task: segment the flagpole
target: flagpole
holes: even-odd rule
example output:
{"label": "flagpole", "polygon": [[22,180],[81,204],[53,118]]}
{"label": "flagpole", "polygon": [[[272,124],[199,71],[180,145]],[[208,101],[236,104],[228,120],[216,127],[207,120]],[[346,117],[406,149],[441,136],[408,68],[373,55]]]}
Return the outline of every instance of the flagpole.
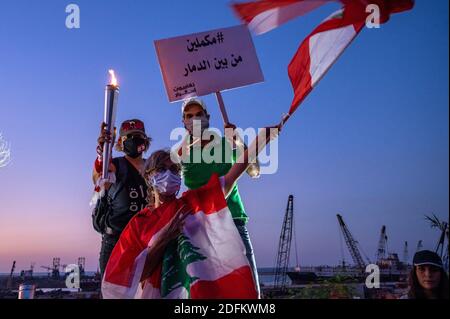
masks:
{"label": "flagpole", "polygon": [[229,124],[229,120],[226,108],[225,107],[225,106],[222,95],[220,91],[219,91],[215,93],[219,106],[219,108],[221,112],[224,124],[226,125]]}
{"label": "flagpole", "polygon": [[[221,112],[224,124],[226,126],[230,124],[229,119],[222,95],[220,91],[219,91],[215,93],[219,106],[219,108]],[[255,163],[251,163],[247,169],[247,174],[253,178],[258,178],[260,175],[260,165],[258,159],[256,159]],[[233,139],[234,143],[231,143],[237,145],[241,144],[244,149],[248,147],[242,139],[237,131],[235,131],[233,135],[235,139]],[[226,136],[226,131],[225,134]]]}

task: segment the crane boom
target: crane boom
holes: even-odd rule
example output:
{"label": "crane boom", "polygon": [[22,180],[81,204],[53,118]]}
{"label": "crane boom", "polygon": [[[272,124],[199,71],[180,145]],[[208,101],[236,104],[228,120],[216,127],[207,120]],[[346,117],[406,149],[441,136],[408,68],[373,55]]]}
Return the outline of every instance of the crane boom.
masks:
{"label": "crane boom", "polygon": [[419,251],[421,251],[423,248],[423,241],[421,240],[419,240],[416,248],[416,252]]}
{"label": "crane boom", "polygon": [[377,254],[377,258],[378,264],[382,260],[386,258],[386,246],[387,240],[386,231],[386,227],[387,226],[383,225],[381,231],[378,247]]}
{"label": "crane boom", "polygon": [[280,236],[276,268],[275,274],[274,287],[283,290],[286,288],[287,282],[287,272],[289,264],[292,237],[293,223],[293,195],[289,195],[286,211]]}
{"label": "crane boom", "polygon": [[354,239],[347,226],[344,222],[342,216],[338,214],[337,216],[340,227],[344,237],[346,243],[352,258],[356,266],[361,269],[365,269],[366,265],[357,246],[358,242]]}

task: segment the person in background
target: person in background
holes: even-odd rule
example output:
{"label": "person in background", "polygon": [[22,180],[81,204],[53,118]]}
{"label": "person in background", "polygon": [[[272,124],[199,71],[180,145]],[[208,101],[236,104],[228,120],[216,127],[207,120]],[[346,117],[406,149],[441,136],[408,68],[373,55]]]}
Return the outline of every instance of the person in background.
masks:
{"label": "person in background", "polygon": [[409,289],[408,294],[401,297],[401,299],[449,299],[449,283],[448,276],[444,269],[441,258],[434,252],[427,250],[423,250],[416,253],[413,259],[413,268],[411,271],[409,278]]}
{"label": "person in background", "polygon": [[[99,213],[105,215],[98,219],[102,221],[96,228],[102,235],[102,241],[100,255],[100,272],[103,278],[103,276],[107,263],[112,251],[125,227],[134,215],[143,209],[147,204],[146,200],[147,196],[147,185],[143,177],[145,161],[143,155],[150,147],[151,139],[146,133],[144,123],[140,120],[135,119],[125,121],[121,124],[118,141],[115,146],[116,150],[125,154],[123,157],[113,158],[110,167],[110,172],[115,174],[114,183],[105,183],[105,194],[103,199],[105,200],[105,211]],[[103,149],[105,142],[113,141],[113,137],[106,131],[104,122],[102,123],[100,136],[98,140],[97,152],[98,156],[95,162],[93,173],[93,182],[97,186],[102,174],[103,160],[102,162]]]}

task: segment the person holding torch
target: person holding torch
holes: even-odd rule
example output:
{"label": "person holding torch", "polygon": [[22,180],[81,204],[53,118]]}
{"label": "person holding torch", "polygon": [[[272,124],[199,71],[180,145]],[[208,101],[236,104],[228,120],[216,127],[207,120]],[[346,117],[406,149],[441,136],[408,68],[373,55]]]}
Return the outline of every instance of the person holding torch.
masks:
{"label": "person holding torch", "polygon": [[[116,150],[125,154],[125,156],[110,159],[109,171],[114,177],[108,182],[104,184],[105,192],[100,201],[103,201],[104,206],[103,217],[98,228],[102,235],[102,242],[100,254],[100,271],[102,276],[110,255],[121,234],[122,231],[134,215],[147,206],[147,188],[146,183],[143,177],[145,161],[143,155],[150,147],[151,138],[146,135],[144,124],[142,121],[136,119],[124,121],[121,125],[118,141],[115,146]],[[102,156],[105,144],[113,139],[109,132],[105,129],[105,125],[103,122],[101,132],[98,142],[97,150],[98,156],[95,162],[93,174],[93,179],[94,183],[98,188],[98,183],[101,178],[102,170],[104,164]]]}
{"label": "person holding torch", "polygon": [[147,186],[143,177],[145,160],[142,155],[150,148],[151,138],[146,134],[144,122],[138,119],[126,120],[120,125],[119,137],[115,146],[116,151],[124,153],[123,157],[112,158],[112,150],[115,138],[115,129],[114,125],[118,93],[118,84],[112,72],[112,82],[106,87],[105,96],[105,117],[101,127],[100,135],[97,141],[97,158],[94,165],[93,178],[96,193],[95,198],[95,208],[92,215],[94,229],[102,235],[102,240],[99,263],[102,277],[112,251],[125,227],[134,215],[147,206]]}

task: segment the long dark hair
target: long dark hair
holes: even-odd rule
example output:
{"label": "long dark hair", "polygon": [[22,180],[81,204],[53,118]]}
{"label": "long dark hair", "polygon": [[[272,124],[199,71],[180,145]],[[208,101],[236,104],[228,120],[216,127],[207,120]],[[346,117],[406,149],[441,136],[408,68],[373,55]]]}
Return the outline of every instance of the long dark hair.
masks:
{"label": "long dark hair", "polygon": [[[424,288],[420,284],[417,275],[416,271],[418,266],[414,266],[411,271],[409,277],[409,286],[410,288],[407,296],[411,299],[427,299]],[[436,299],[449,299],[449,281],[447,273],[441,268],[440,271],[441,276],[440,277],[440,281],[439,286],[435,289]]]}

